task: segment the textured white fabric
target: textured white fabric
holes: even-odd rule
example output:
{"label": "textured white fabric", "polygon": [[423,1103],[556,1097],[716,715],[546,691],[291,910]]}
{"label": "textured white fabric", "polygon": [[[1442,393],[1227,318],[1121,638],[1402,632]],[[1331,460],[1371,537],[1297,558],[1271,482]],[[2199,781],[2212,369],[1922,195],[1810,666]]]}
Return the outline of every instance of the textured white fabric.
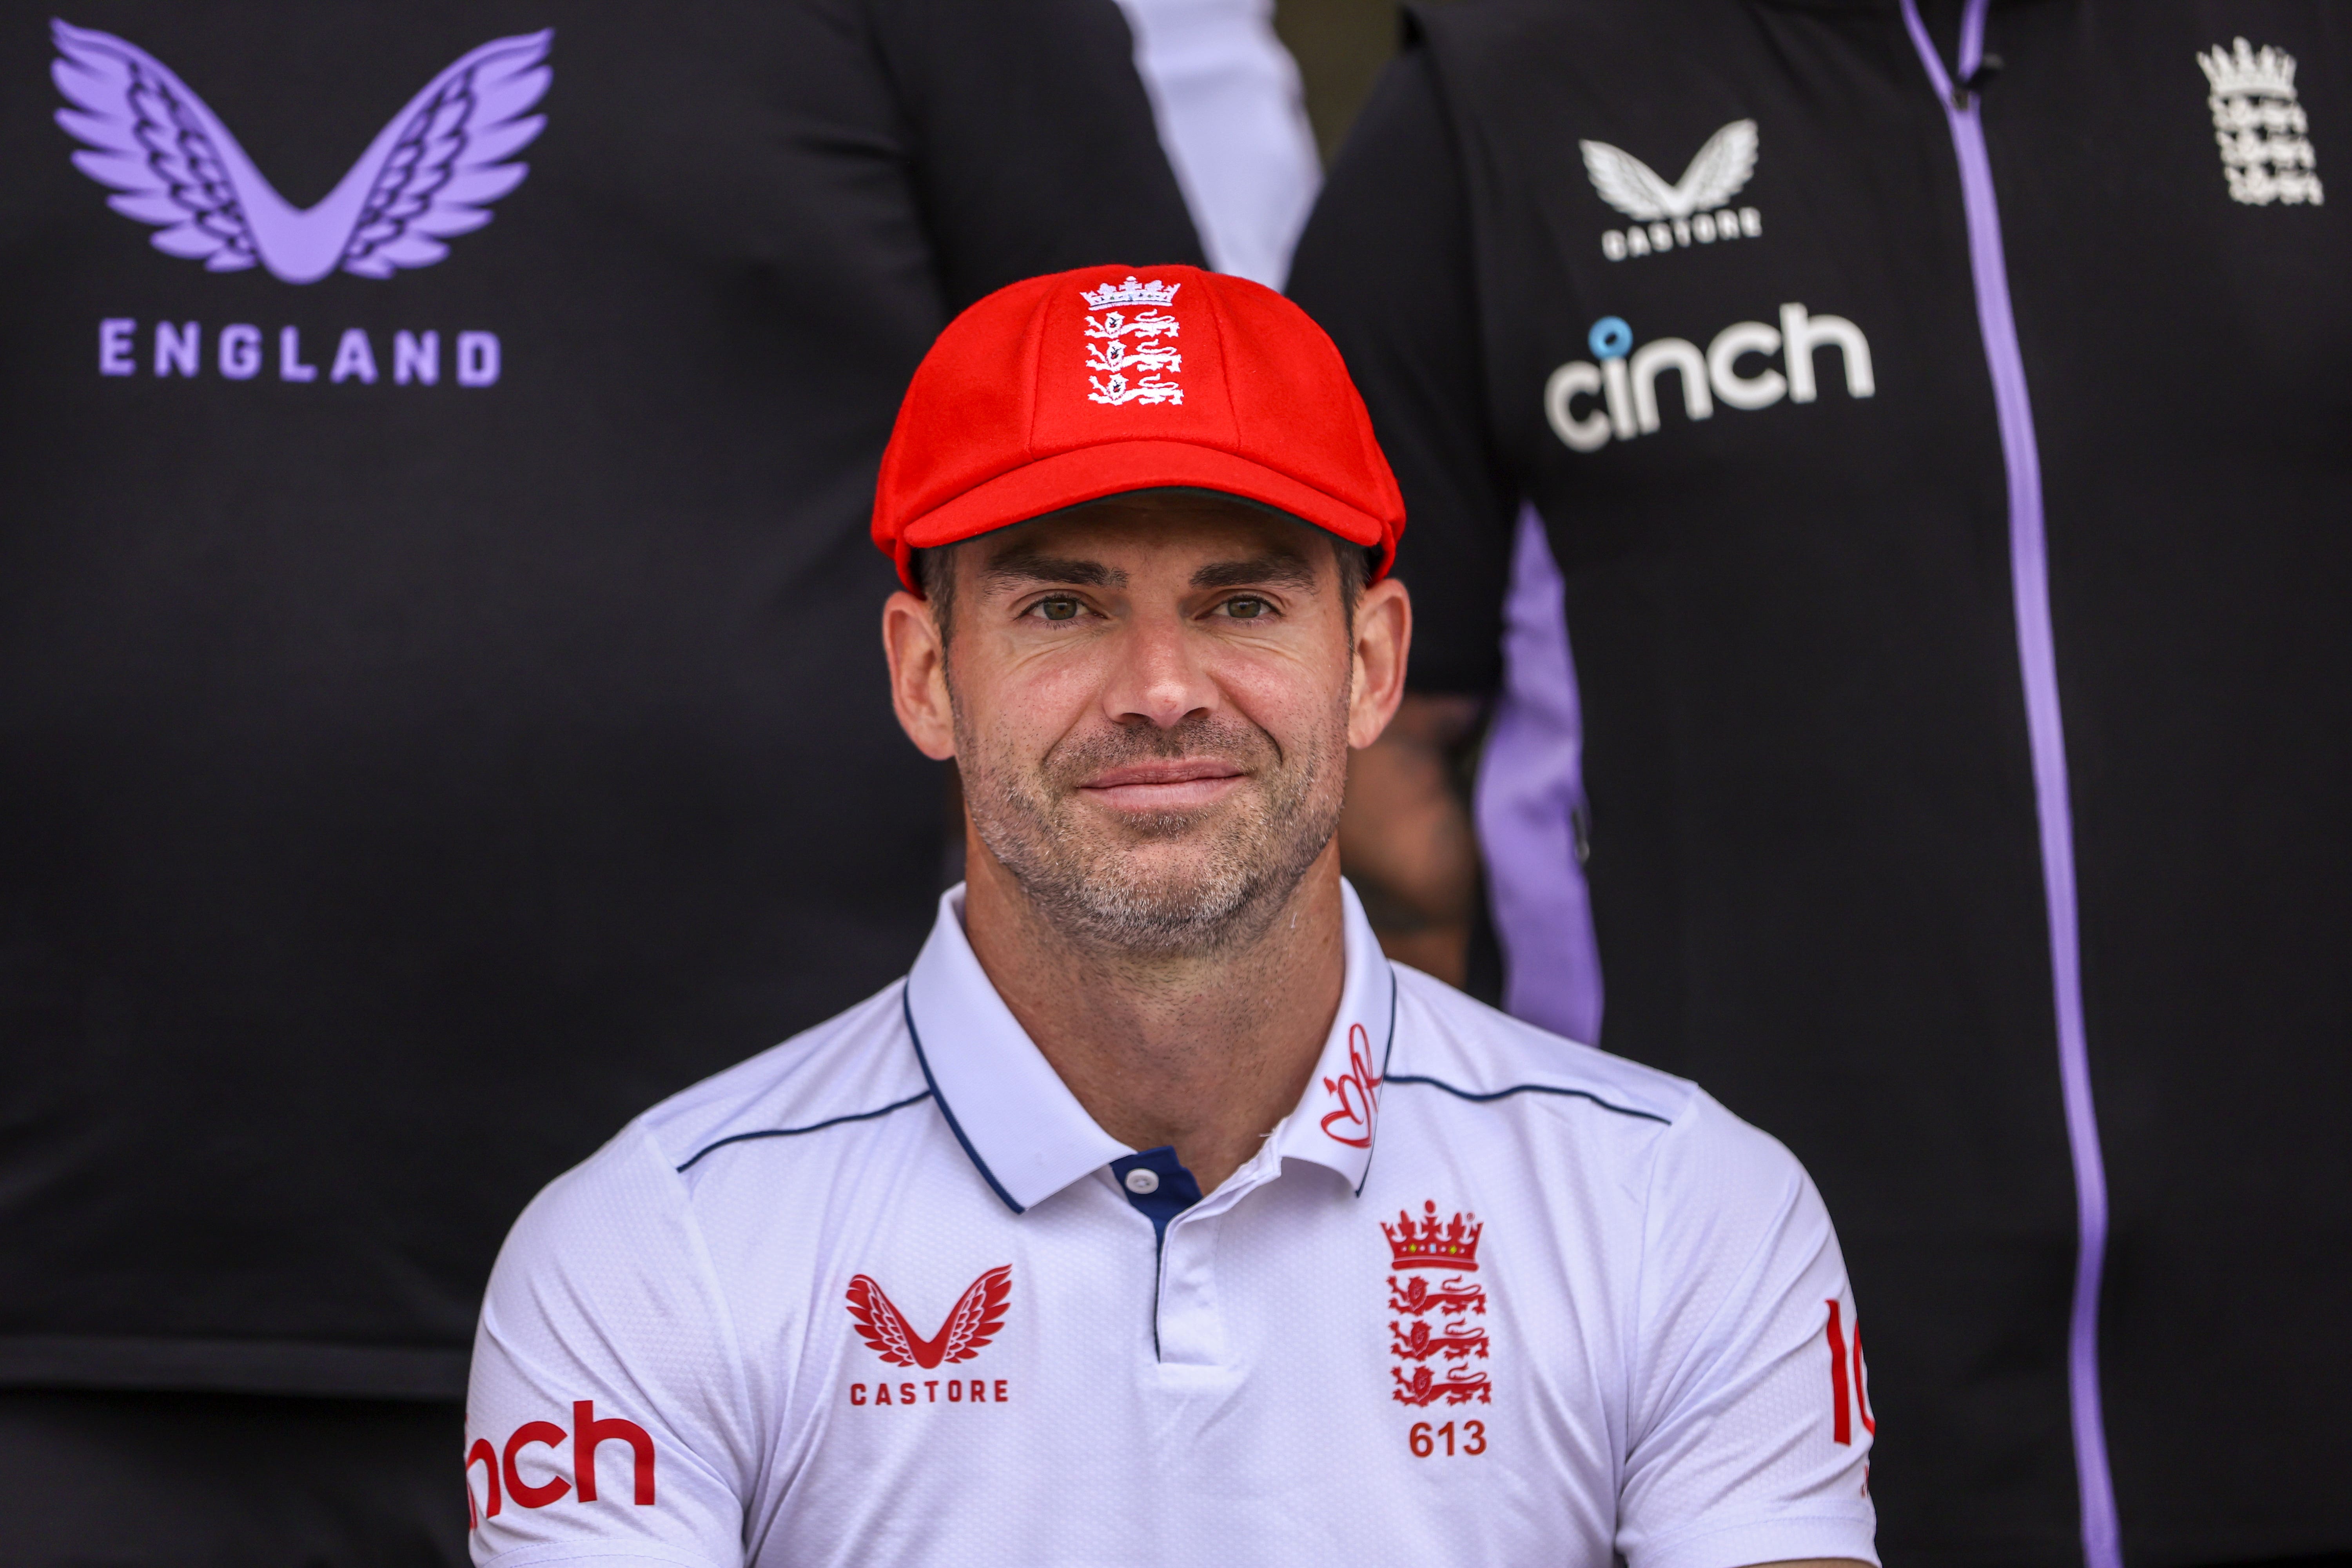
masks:
{"label": "textured white fabric", "polygon": [[1213,267],[1279,289],[1320,183],[1320,166],[1295,62],[1273,31],[1273,0],[1118,0],[1136,40],[1135,60],[1151,102],[1159,134]]}
{"label": "textured white fabric", "polygon": [[[1634,1568],[1717,1568],[1802,1556],[1874,1559],[1855,1311],[1827,1214],[1792,1156],[1690,1085],[1547,1035],[1383,959],[1349,891],[1345,991],[1329,1042],[1302,1102],[1242,1172],[1156,1234],[1108,1166],[1126,1154],[1061,1087],[971,959],[951,893],[912,980],[652,1110],[530,1205],[499,1258],[478,1334],[467,1431],[476,1562],[740,1564],[1354,1563],[1417,1564],[1604,1563],[1614,1550]],[[594,1421],[593,1501],[579,1449]]]}

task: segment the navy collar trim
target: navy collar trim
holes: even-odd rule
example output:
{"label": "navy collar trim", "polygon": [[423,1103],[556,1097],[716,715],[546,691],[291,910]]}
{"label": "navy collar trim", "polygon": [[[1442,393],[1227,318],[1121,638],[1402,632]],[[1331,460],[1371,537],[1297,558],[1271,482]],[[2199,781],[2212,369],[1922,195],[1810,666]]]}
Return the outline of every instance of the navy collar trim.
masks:
{"label": "navy collar trim", "polygon": [[[1388,1073],[1394,1047],[1400,986],[1392,961],[1386,965],[1391,984],[1391,1002],[1387,1035],[1383,1048],[1381,1068],[1381,1086],[1383,1090],[1392,1081],[1420,1081],[1412,1079],[1391,1079]],[[1364,1167],[1353,1190],[1354,1195],[1360,1198],[1368,1182],[1370,1163],[1377,1152],[1380,1128],[1384,1122],[1375,1121],[1372,1145],[1367,1149]]]}
{"label": "navy collar trim", "polygon": [[998,1198],[1016,1215],[1025,1213],[1024,1206],[1016,1201],[993,1173],[959,1122],[946,1097],[939,1092],[912,1012],[908,984],[901,983],[902,1016],[928,1088],[927,1095],[935,1100],[945,1121],[971,1163]]}

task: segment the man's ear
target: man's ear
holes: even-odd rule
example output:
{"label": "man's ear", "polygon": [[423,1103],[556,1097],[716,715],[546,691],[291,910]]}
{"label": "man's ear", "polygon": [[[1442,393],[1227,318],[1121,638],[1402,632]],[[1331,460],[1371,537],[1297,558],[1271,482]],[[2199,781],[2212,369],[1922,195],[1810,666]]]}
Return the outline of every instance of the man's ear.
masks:
{"label": "man's ear", "polygon": [[1412,627],[1412,607],[1405,585],[1391,576],[1365,589],[1354,616],[1354,677],[1349,700],[1349,740],[1352,748],[1362,749],[1376,742],[1394,714],[1403,695]]}
{"label": "man's ear", "polygon": [[919,750],[934,761],[946,761],[955,756],[953,717],[947,686],[945,642],[929,602],[902,589],[893,594],[884,606],[881,630],[889,668],[893,706],[901,726]]}

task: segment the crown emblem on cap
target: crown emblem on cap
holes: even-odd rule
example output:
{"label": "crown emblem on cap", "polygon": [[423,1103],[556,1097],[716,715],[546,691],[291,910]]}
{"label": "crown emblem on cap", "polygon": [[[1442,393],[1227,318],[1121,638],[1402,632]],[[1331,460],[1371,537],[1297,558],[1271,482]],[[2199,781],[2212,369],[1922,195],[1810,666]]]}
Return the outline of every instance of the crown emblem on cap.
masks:
{"label": "crown emblem on cap", "polygon": [[1181,284],[1168,284],[1157,279],[1145,283],[1131,275],[1122,283],[1108,285],[1098,289],[1080,290],[1089,310],[1098,310],[1120,306],[1149,305],[1171,306]]}
{"label": "crown emblem on cap", "polygon": [[2255,52],[2242,36],[2235,39],[2232,52],[2226,53],[2218,46],[2196,58],[2216,96],[2265,96],[2293,99],[2295,95],[2294,80],[2297,65],[2293,56],[2269,45]]}
{"label": "crown emblem on cap", "polygon": [[1483,1226],[1475,1222],[1475,1216],[1457,1213],[1443,1226],[1437,1218],[1433,1201],[1424,1203],[1425,1217],[1417,1224],[1407,1211],[1401,1210],[1397,1226],[1381,1225],[1391,1248],[1393,1268],[1436,1267],[1474,1273],[1477,1268],[1477,1254]]}

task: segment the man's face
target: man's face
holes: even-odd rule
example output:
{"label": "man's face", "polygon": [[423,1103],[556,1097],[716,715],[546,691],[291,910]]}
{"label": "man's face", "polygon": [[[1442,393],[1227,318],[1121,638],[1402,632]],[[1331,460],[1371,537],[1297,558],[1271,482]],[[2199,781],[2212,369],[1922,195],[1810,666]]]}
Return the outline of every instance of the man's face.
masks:
{"label": "man's face", "polygon": [[[1331,541],[1308,527],[1214,497],[1162,491],[1114,498],[982,537],[957,549],[942,679],[967,807],[979,839],[1055,927],[1087,944],[1141,953],[1204,952],[1259,931],[1329,844],[1338,822],[1361,672]],[[1390,626],[1402,591],[1382,587],[1365,601]],[[919,742],[926,741],[901,689],[900,712]],[[894,668],[907,675],[894,631]]]}

